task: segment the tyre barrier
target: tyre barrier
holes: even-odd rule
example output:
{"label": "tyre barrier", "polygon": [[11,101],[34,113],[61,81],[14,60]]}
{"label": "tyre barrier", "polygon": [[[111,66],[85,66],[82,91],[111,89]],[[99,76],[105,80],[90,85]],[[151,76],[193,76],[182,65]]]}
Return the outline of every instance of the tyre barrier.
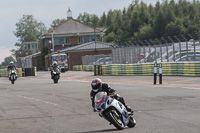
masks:
{"label": "tyre barrier", "polygon": [[36,67],[32,67],[30,68],[24,68],[25,76],[36,76]]}
{"label": "tyre barrier", "polygon": [[[19,77],[26,76],[36,76],[36,67],[31,67],[33,68],[24,68],[22,71],[22,68],[16,68],[18,69],[17,74]],[[8,69],[0,69],[0,77],[8,77],[9,71],[6,70]]]}
{"label": "tyre barrier", "polygon": [[73,71],[82,71],[82,65],[76,65],[74,66],[73,67]]}
{"label": "tyre barrier", "polygon": [[94,71],[94,65],[83,65],[83,71]]}
{"label": "tyre barrier", "polygon": [[[141,75],[139,76],[146,75],[153,75],[154,71],[154,63],[143,63],[141,64],[115,64],[105,65],[101,65],[101,75]],[[162,62],[162,75],[165,76],[200,76],[200,62],[171,62],[173,63],[167,62]],[[73,65],[73,70],[84,71],[94,71],[94,66],[92,65],[82,65],[83,69],[80,69],[82,67],[74,66]],[[158,62],[157,68],[158,74],[159,72],[159,64]],[[79,69],[74,69],[78,67]]]}
{"label": "tyre barrier", "polygon": [[[8,77],[9,71],[6,70],[8,69],[0,69],[0,77]],[[19,77],[22,77],[22,68],[16,68],[18,69],[17,74]]]}

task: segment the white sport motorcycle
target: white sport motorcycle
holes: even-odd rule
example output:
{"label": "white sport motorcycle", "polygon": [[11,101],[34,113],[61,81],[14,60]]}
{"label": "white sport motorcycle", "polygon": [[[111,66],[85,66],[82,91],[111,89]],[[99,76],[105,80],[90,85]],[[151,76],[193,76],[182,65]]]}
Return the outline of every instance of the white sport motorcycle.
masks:
{"label": "white sport motorcycle", "polygon": [[128,112],[123,104],[117,100],[109,96],[108,96],[106,92],[98,92],[95,96],[95,110],[98,111],[99,115],[104,118],[112,124],[118,129],[121,130],[125,128],[126,126],[130,127],[134,127],[136,124],[136,120],[131,116],[134,114],[131,114]]}

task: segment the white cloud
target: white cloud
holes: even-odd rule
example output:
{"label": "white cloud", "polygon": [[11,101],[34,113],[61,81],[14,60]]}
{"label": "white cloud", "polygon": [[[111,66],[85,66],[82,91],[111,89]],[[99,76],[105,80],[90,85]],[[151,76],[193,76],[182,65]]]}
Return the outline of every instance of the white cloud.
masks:
{"label": "white cloud", "polygon": [[3,47],[0,47],[0,64],[3,62],[5,57],[11,56],[11,54],[10,50],[13,49],[17,49],[14,47],[7,48]]}

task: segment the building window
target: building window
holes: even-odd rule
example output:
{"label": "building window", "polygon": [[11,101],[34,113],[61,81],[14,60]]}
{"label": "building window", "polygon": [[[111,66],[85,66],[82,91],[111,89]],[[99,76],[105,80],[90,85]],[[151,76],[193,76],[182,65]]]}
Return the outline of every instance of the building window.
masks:
{"label": "building window", "polygon": [[92,35],[91,37],[90,35],[90,41],[95,41],[96,40],[97,42],[97,36],[96,35]]}
{"label": "building window", "polygon": [[63,45],[64,43],[64,38],[62,37],[58,37],[60,38],[54,38],[54,45]]}
{"label": "building window", "polygon": [[32,44],[32,50],[38,49],[37,48],[37,44]]}
{"label": "building window", "polygon": [[89,36],[84,36],[84,43],[91,42],[89,40]]}
{"label": "building window", "polygon": [[48,46],[49,42],[49,40],[48,39],[44,39],[44,46]]}
{"label": "building window", "polygon": [[25,50],[30,50],[30,44],[25,44]]}
{"label": "building window", "polygon": [[84,39],[83,36],[79,36],[79,44],[84,43]]}
{"label": "building window", "polygon": [[90,36],[79,36],[79,44],[84,43],[90,42],[96,40],[97,42],[97,36],[96,35],[92,35]]}
{"label": "building window", "polygon": [[70,44],[70,38],[68,37],[66,37],[66,44]]}

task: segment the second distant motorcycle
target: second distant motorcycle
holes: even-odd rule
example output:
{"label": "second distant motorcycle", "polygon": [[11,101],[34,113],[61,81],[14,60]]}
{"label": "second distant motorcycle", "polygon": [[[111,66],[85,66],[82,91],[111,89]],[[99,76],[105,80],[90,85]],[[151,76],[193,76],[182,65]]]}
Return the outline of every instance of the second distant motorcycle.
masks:
{"label": "second distant motorcycle", "polygon": [[56,61],[54,61],[52,66],[51,73],[51,79],[53,79],[54,83],[58,83],[58,81],[60,77],[60,71],[59,66],[58,66]]}

